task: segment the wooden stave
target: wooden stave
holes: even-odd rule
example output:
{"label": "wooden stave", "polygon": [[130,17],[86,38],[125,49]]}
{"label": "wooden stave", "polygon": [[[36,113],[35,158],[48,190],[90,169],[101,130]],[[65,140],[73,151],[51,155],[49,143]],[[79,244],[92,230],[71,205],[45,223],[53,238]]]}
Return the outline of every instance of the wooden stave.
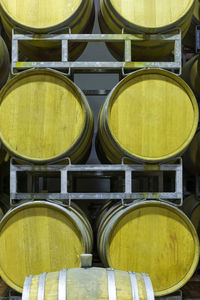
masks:
{"label": "wooden stave", "polygon": [[[134,72],[121,81],[113,88],[103,104],[99,113],[98,122],[98,128],[96,140],[96,148],[99,159],[104,163],[112,163],[117,164],[121,163],[122,159],[126,158],[127,162],[130,163],[134,161],[137,162],[149,162],[147,163],[165,162],[173,159],[179,155],[181,155],[185,152],[189,145],[195,133],[197,127],[198,115],[198,106],[196,100],[189,87],[185,82],[185,81],[168,71],[160,69],[154,69],[146,70],[147,69]],[[175,153],[169,155],[161,158],[142,158],[138,155],[133,154],[128,152],[124,149],[121,146],[115,139],[112,135],[108,122],[108,116],[107,116],[110,103],[114,98],[118,91],[123,88],[123,84],[127,82],[131,77],[139,76],[143,74],[152,73],[157,72],[160,74],[164,74],[172,78],[179,83],[185,89],[187,94],[191,97],[195,112],[194,126],[190,137],[186,143]]]}
{"label": "wooden stave", "polygon": [[[139,26],[135,24],[129,22],[121,16],[115,10],[109,0],[98,0],[100,1],[98,14],[99,18],[99,23],[102,33],[112,34],[115,33],[122,33],[122,28],[125,33],[143,33],[141,34],[150,33],[162,33],[177,32],[177,28],[181,28],[182,36],[183,38],[189,29],[192,17],[195,4],[194,0],[187,13],[178,20],[172,24],[167,25],[169,26],[154,28],[148,28]],[[132,42],[132,57],[138,60],[144,60],[149,61],[161,59],[168,57],[174,48],[173,43],[165,42],[154,42],[145,41],[141,42]],[[123,59],[124,49],[125,48],[118,43],[107,43],[107,46],[111,53],[115,58],[119,60]],[[148,46],[148,52],[146,49]]]}
{"label": "wooden stave", "polygon": [[6,93],[12,86],[17,81],[21,79],[26,78],[27,74],[29,75],[36,74],[50,74],[65,81],[75,92],[78,95],[81,102],[84,106],[85,112],[85,122],[83,130],[79,137],[72,147],[66,151],[66,152],[59,156],[43,160],[31,158],[31,159],[24,156],[19,155],[18,153],[13,151],[7,144],[5,140],[1,138],[1,142],[4,149],[9,155],[14,157],[20,161],[25,161],[29,163],[31,162],[39,164],[44,164],[51,163],[63,160],[67,157],[69,157],[73,163],[85,163],[87,160],[90,154],[93,135],[94,125],[94,121],[92,112],[86,97],[78,86],[73,83],[73,82],[56,71],[45,69],[38,70],[30,70],[22,73],[15,77],[9,81],[7,83],[0,92],[0,104],[3,100],[3,98]]}
{"label": "wooden stave", "polygon": [[[55,273],[49,274],[52,275],[53,280],[56,279],[55,288],[58,300],[64,300],[68,299],[72,300],[77,299],[80,291],[75,295],[76,291],[70,298],[67,292],[70,290],[70,284],[74,285],[73,284],[73,280],[75,283],[82,275],[81,281],[81,285],[79,281],[79,289],[84,288],[83,294],[83,298],[87,297],[88,294],[90,294],[90,299],[98,299],[95,290],[103,300],[110,299],[108,300],[115,299],[123,300],[126,299],[140,299],[154,300],[154,297],[152,285],[149,276],[145,274],[137,274],[132,272],[128,272],[118,271],[110,269],[94,268],[86,268],[84,269],[65,269]],[[35,280],[37,281],[36,286],[38,286],[38,293],[41,292],[42,298],[45,294],[45,299],[49,300],[45,287],[46,283],[48,282],[48,274],[43,274],[36,276],[32,277],[30,276],[26,278],[23,291],[22,299],[27,300],[31,299],[34,300],[38,299],[39,295],[36,291],[33,292],[32,282]],[[103,287],[98,284],[98,279],[95,281],[96,287],[92,293],[92,288],[89,284],[96,277],[98,278],[98,274],[102,278],[107,278],[107,285],[104,281]],[[116,280],[122,280],[123,278],[124,285],[121,281],[121,288],[116,289],[119,285],[119,281]],[[67,280],[70,276],[70,281],[67,286]],[[103,296],[101,290],[103,288],[105,294]],[[41,281],[43,275],[44,280],[42,283]],[[126,276],[126,281],[125,279],[121,276]],[[85,280],[85,285],[82,284]],[[100,287],[99,292],[98,289],[99,285]],[[123,292],[126,296],[122,295]],[[83,278],[86,277],[86,280]],[[76,289],[78,291],[77,286]]]}
{"label": "wooden stave", "polygon": [[[65,207],[56,203],[45,201],[22,201],[20,204],[15,207],[11,208],[4,216],[0,222],[0,231],[6,224],[7,220],[14,215],[17,211],[21,210],[25,207],[30,207],[28,206],[37,205],[42,206],[45,204],[46,206],[55,207],[53,208],[58,209],[62,212],[66,213],[66,216],[70,218],[79,229],[82,235],[83,241],[84,241],[85,253],[90,253],[92,252],[93,242],[93,236],[91,232],[91,226],[88,226],[87,221],[83,219],[84,214],[80,208],[78,208],[77,212],[75,206],[68,209]],[[2,279],[4,280],[6,284],[15,290],[21,293],[23,288],[19,286],[10,279],[9,278],[4,272],[0,265],[0,271]],[[27,276],[29,275],[28,273]]]}
{"label": "wooden stave", "polygon": [[[15,20],[5,11],[0,2],[0,13],[3,26],[7,36],[11,41],[12,35],[12,29],[15,28],[20,30],[26,33],[40,34],[57,33],[69,33],[69,28],[71,28],[73,34],[91,33],[93,29],[95,14],[95,9],[93,0],[89,0],[85,1],[83,0],[80,6],[74,14],[68,19],[61,23],[54,26],[49,27],[45,28],[34,28],[27,25],[21,24]],[[30,59],[35,60],[42,60],[46,61],[50,60],[61,60],[60,51],[61,47],[57,41],[57,43],[53,42],[40,42],[40,43],[32,41],[24,41],[19,44],[19,48],[22,53]],[[82,53],[87,45],[87,43],[71,43],[69,46],[69,60],[76,60]]]}
{"label": "wooden stave", "polygon": [[10,60],[8,50],[4,41],[2,37],[0,35],[0,89],[4,86],[7,81],[9,75],[10,67]]}
{"label": "wooden stave", "polygon": [[171,204],[165,202],[154,200],[147,201],[143,200],[135,200],[132,204],[125,206],[120,203],[114,205],[110,210],[106,210],[105,217],[101,216],[102,221],[99,225],[97,239],[97,245],[99,256],[105,267],[114,267],[109,264],[109,258],[108,241],[110,233],[119,219],[127,212],[133,208],[138,206],[142,206],[154,204],[159,205],[163,205],[175,211],[184,218],[186,224],[189,224],[190,228],[195,240],[196,244],[196,251],[194,260],[192,266],[186,276],[179,282],[175,285],[167,289],[159,291],[153,290],[156,297],[160,296],[164,296],[176,291],[184,285],[191,277],[195,271],[199,261],[199,240],[195,228],[189,218],[180,210],[176,207]]}

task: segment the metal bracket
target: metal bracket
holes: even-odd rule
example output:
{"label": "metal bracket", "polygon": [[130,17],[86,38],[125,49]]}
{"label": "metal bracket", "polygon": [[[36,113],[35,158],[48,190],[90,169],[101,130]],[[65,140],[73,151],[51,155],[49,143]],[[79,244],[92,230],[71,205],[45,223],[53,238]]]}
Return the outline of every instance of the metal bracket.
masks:
{"label": "metal bracket", "polygon": [[[181,59],[182,55],[181,36],[181,32],[179,28],[177,34],[166,33],[162,34],[108,34],[70,34],[72,33],[64,34],[59,33],[53,34],[33,34],[21,32],[17,29],[17,35],[14,28],[12,31],[12,51],[11,74],[16,75],[21,71],[34,68],[48,68],[62,70],[64,76],[70,76],[72,72],[94,73],[103,72],[114,72],[121,73],[125,76],[137,69],[144,68],[160,68],[174,71],[181,75]],[[98,62],[84,61],[68,61],[69,55],[69,49],[68,45],[71,41],[80,43],[91,42],[124,42],[124,61],[116,61],[106,62],[102,61]],[[174,61],[164,62],[137,62],[132,60],[132,41],[146,41],[144,40],[159,41],[174,42]],[[53,62],[41,62],[19,61],[19,41],[61,41],[61,61]]]}
{"label": "metal bracket", "polygon": [[[182,164],[182,160],[179,159],[177,163],[173,164],[164,164],[150,165],[135,164],[105,165],[74,165],[70,164],[66,165],[28,165],[15,164],[13,158],[10,161],[10,203],[12,206],[17,204],[18,201],[25,200],[29,201],[38,200],[59,201],[70,206],[70,202],[73,200],[106,200],[110,199],[117,200],[131,200],[152,199],[163,200],[172,202],[177,206],[181,206],[183,201]],[[135,192],[133,188],[136,173],[147,174],[150,172],[150,176],[157,176],[158,178],[159,186],[161,185],[163,190],[163,174],[168,171],[173,171],[175,174],[174,192],[162,192],[158,186],[158,191],[154,192],[145,191],[139,192]],[[117,190],[102,192],[101,186],[96,192],[81,191],[77,192],[76,188],[72,188],[72,182],[78,178],[83,178],[99,180],[106,178],[110,180],[117,180]],[[35,174],[39,174],[40,177],[49,174],[47,173],[55,174],[56,172],[60,174],[60,192],[54,193],[35,191],[33,189],[33,181],[32,179]],[[29,179],[27,182],[27,192],[18,192],[18,174],[25,171]]]}

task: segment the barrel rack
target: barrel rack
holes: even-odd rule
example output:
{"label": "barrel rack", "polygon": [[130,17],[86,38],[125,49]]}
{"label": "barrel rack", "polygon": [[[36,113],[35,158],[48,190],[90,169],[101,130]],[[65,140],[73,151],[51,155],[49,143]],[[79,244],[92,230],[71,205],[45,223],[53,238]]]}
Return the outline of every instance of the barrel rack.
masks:
{"label": "barrel rack", "polygon": [[[172,201],[174,205],[181,206],[183,201],[182,170],[182,160],[178,159],[176,163],[172,164],[142,165],[144,164],[125,164],[123,160],[121,165],[72,165],[68,158],[69,163],[65,165],[23,165],[15,163],[12,158],[10,161],[10,203],[12,206],[17,204],[17,201],[21,200],[25,200],[29,201],[34,200],[45,200],[52,201],[56,200],[69,205],[72,200],[121,200],[124,205],[126,205],[126,201],[135,200],[143,200],[156,199],[164,201]],[[116,182],[115,186],[118,186],[118,191],[116,192],[109,191],[103,192],[97,190],[94,192],[77,192],[74,184],[76,180],[82,178],[90,180],[94,178],[100,182],[103,178],[109,180],[109,186],[111,186],[111,182],[115,181]],[[155,192],[134,192],[134,179],[136,174],[141,173],[147,177],[157,177],[158,181],[158,190]],[[48,173],[55,178],[55,174],[59,175],[59,182],[60,190],[58,193],[40,192],[38,191],[43,190],[43,179]],[[164,192],[163,179],[165,172],[175,172],[175,182],[174,184],[175,190],[171,192]],[[18,175],[23,172],[27,175],[27,192],[18,192]]]}
{"label": "barrel rack", "polygon": [[[36,34],[31,34],[27,32],[13,29],[12,32],[12,49],[11,72],[14,77],[19,73],[30,69],[51,68],[73,79],[74,73],[116,73],[125,76],[138,69],[145,68],[160,68],[169,70],[179,75],[181,74],[182,62],[182,53],[181,32],[178,27],[176,33],[150,34],[125,34],[122,29],[122,34],[71,34],[71,29],[68,27],[68,33]],[[57,199],[61,201],[66,200],[69,202],[74,199],[84,200],[89,199],[93,200],[98,199],[104,200],[109,199],[121,199],[123,203],[125,199],[129,200],[142,199],[155,199],[168,201],[179,200],[174,204],[178,206],[182,205],[183,198],[182,173],[182,161],[178,160],[175,164],[146,165],[141,164],[129,165],[125,164],[123,159],[121,165],[72,165],[68,158],[68,165],[57,165],[37,166],[14,164],[11,158],[10,171],[10,182],[11,204],[20,199],[28,199],[26,200],[39,199],[50,200]],[[124,61],[112,61],[108,62],[100,61],[69,61],[69,43],[73,41],[81,43],[90,42],[124,42]],[[174,54],[173,61],[157,62],[137,62],[132,59],[132,41],[144,41],[146,40],[172,42],[174,43]],[[60,41],[61,45],[61,61],[40,62],[36,61],[19,60],[19,42],[24,40],[45,41]],[[124,181],[122,189],[118,192],[112,192],[102,193],[98,191],[94,193],[76,193],[73,191],[69,191],[67,181],[73,181],[75,177],[87,176],[91,177],[91,174],[99,179],[103,177],[120,177]],[[40,193],[30,192],[33,184],[33,172],[60,172],[60,176],[61,180],[59,193]],[[133,192],[132,188],[133,176],[134,172],[147,172],[147,170],[159,178],[158,190],[155,192]],[[163,192],[163,174],[167,171],[175,172],[175,192]],[[27,172],[28,176],[28,193],[17,193],[17,176],[18,172]],[[107,95],[109,90],[87,90],[83,92],[87,95]]]}
{"label": "barrel rack", "polygon": [[[123,77],[138,69],[147,68],[160,68],[169,70],[179,75],[182,73],[182,53],[181,32],[178,28],[176,34],[167,33],[161,34],[126,34],[123,32],[120,34],[71,34],[70,27],[67,33],[58,33],[34,35],[27,32],[21,32],[17,29],[12,30],[12,48],[11,71],[12,76],[17,76],[18,73],[31,69],[42,68],[48,68],[53,69],[72,79],[75,73],[116,73]],[[71,164],[70,160],[66,158],[66,164],[42,165],[29,165],[23,162],[19,163],[15,161],[15,157],[10,159],[10,202],[11,206],[16,206],[19,200],[35,201],[33,200],[59,201],[63,205],[69,206],[72,200],[83,200],[101,201],[111,199],[121,200],[123,205],[128,205],[128,202],[138,199],[142,200],[155,199],[170,202],[177,206],[181,206],[183,201],[183,173],[182,160],[178,158],[174,163],[152,164],[125,164],[126,158],[122,160],[121,164],[115,165],[75,165]],[[124,42],[124,60],[107,62],[101,61],[69,61],[69,43],[73,41],[81,43],[90,42]],[[167,61],[161,62],[142,62],[134,61],[132,57],[132,41],[145,41],[145,40],[174,42],[174,56]],[[61,61],[51,62],[45,62],[29,61],[19,54],[19,43],[26,40],[43,41],[61,41]],[[99,183],[102,180],[108,180],[109,191],[102,192],[101,188],[97,191],[82,191],[76,192],[76,181],[81,178],[89,178],[91,181],[94,177]],[[134,183],[136,174],[139,178],[141,174],[151,179],[146,192],[134,191]],[[52,176],[57,176],[58,180],[59,192],[45,192],[44,184],[45,178],[49,174]],[[173,172],[174,176],[173,190],[165,191],[164,182],[164,177],[167,172]],[[103,96],[108,94],[110,90],[83,90],[86,95],[94,95]],[[164,297],[157,297],[163,300],[182,300],[182,294],[180,290],[175,293]],[[26,175],[26,191],[20,191],[19,185],[21,173]],[[22,298],[14,292],[10,290],[9,300],[19,300]],[[155,177],[157,181],[157,190],[152,192],[148,191],[154,186]]]}
{"label": "barrel rack", "polygon": [[[35,68],[50,68],[58,70],[63,73],[64,76],[73,76],[74,72],[81,73],[94,73],[98,72],[113,73],[120,73],[125,76],[137,69],[146,68],[159,68],[171,70],[179,75],[181,74],[182,66],[182,55],[181,32],[178,28],[176,34],[165,33],[163,34],[126,34],[122,32],[121,34],[71,34],[70,28],[68,34],[33,34],[21,32],[16,34],[14,28],[12,31],[12,52],[11,71],[12,75],[16,75],[18,72]],[[108,62],[100,61],[68,61],[69,53],[69,42],[73,42],[71,41],[80,43],[89,42],[124,42],[124,61],[114,61]],[[162,62],[141,62],[133,61],[131,52],[132,46],[131,41],[144,41],[146,40],[172,42],[174,43],[174,61]],[[51,62],[19,61],[19,42],[28,40],[41,41],[61,41],[61,61]]]}

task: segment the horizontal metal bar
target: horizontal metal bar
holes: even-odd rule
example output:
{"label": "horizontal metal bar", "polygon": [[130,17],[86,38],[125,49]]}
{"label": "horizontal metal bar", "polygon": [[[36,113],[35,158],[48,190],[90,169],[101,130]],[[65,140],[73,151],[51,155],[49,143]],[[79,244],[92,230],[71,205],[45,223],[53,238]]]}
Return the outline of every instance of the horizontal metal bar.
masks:
{"label": "horizontal metal bar", "polygon": [[150,193],[146,192],[138,193],[101,193],[95,192],[97,193],[68,193],[64,194],[58,193],[11,193],[9,197],[13,200],[25,200],[23,199],[30,200],[67,200],[69,199],[74,200],[72,199],[81,200],[91,200],[116,199],[171,199],[180,199],[182,194],[178,193]]}
{"label": "horizontal metal bar", "polygon": [[87,62],[83,61],[83,62],[79,61],[63,62],[27,62],[13,61],[12,64],[12,68],[14,69],[18,68],[16,69],[39,68],[46,68],[67,69],[72,68],[75,70],[92,69],[94,72],[94,69],[114,69],[112,68],[118,69],[122,69],[122,68],[131,70],[135,70],[141,68],[155,68],[174,69],[178,69],[180,68],[180,64],[175,62],[113,62]]}
{"label": "horizontal metal bar", "polygon": [[64,40],[75,41],[79,41],[83,42],[88,41],[93,42],[105,42],[103,41],[111,42],[115,42],[127,40],[137,41],[138,40],[146,40],[144,39],[153,40],[165,40],[172,41],[180,39],[180,34],[25,34],[27,35],[21,34],[13,34],[12,39],[15,40],[43,40],[50,41],[48,40],[55,41]]}
{"label": "horizontal metal bar", "polygon": [[178,164],[171,164],[173,165],[168,164],[164,165],[144,165],[140,164],[126,165],[122,164],[118,165],[95,165],[97,164],[91,165],[44,165],[46,166],[40,165],[33,165],[35,166],[29,165],[13,165],[12,163],[11,168],[12,170],[16,170],[18,172],[30,171],[31,172],[43,172],[60,171],[64,169],[71,172],[75,171],[86,172],[91,171],[89,172],[110,171],[124,171],[128,170],[135,171],[175,171],[182,167]]}

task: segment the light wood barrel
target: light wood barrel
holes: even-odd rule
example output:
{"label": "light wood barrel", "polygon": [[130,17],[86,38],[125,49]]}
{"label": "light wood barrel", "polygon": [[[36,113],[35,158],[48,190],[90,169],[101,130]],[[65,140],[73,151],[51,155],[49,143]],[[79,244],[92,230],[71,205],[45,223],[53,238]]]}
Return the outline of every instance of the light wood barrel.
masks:
{"label": "light wood barrel", "polygon": [[197,231],[199,238],[200,236],[200,202],[196,197],[195,195],[191,195],[184,199],[184,200],[183,204],[182,209],[184,212],[190,219],[192,223]]}
{"label": "light wood barrel", "polygon": [[105,266],[107,266],[125,271],[132,270],[136,272],[149,274],[154,288],[155,296],[164,296],[177,290],[187,282],[195,271],[199,258],[199,240],[195,229],[191,222],[184,213],[175,207],[164,202],[156,201],[136,201],[131,205],[122,207],[121,203],[115,205],[107,211],[102,218],[98,229],[97,244],[100,257]]}
{"label": "light wood barrel", "polygon": [[142,163],[144,161],[152,163],[160,161],[165,161],[177,156],[184,152],[194,136],[197,127],[198,119],[198,106],[194,95],[187,84],[177,76],[167,71],[159,69],[148,69],[135,72],[123,79],[111,92],[107,98],[100,112],[99,118],[96,148],[100,159],[104,162],[109,161],[115,163],[120,163],[123,156]]}
{"label": "light wood barrel", "polygon": [[[173,32],[178,27],[181,29],[183,38],[184,37],[190,25],[194,8],[195,0],[184,0],[186,1],[178,0],[174,1],[172,0],[163,0],[165,1],[151,0],[136,1],[128,0],[126,1],[122,0],[100,0],[99,21],[102,33],[121,33],[123,28],[125,33],[140,33],[144,34],[149,33],[154,33]],[[173,47],[172,43],[168,43],[161,41],[154,43],[151,41],[146,41],[144,42],[134,42],[132,49],[133,59],[158,60],[159,57],[163,57],[167,55],[171,52]],[[116,57],[121,59],[123,56],[123,51],[124,47],[122,44],[112,43],[106,43],[111,51]]]}
{"label": "light wood barrel", "polygon": [[184,166],[187,171],[188,172],[193,175],[199,174],[200,172],[200,130],[198,130],[189,147],[185,153],[183,157]]}
{"label": "light wood barrel", "polygon": [[18,158],[28,162],[41,163],[54,162],[66,157],[70,157],[73,163],[82,162],[86,161],[90,151],[93,132],[93,118],[92,113],[86,98],[80,89],[70,80],[56,72],[45,69],[43,70],[35,70],[24,72],[14,78],[7,83],[1,91],[0,96],[0,135],[2,143],[7,151]]}
{"label": "light wood barrel", "polygon": [[10,69],[10,60],[8,50],[6,45],[4,41],[0,35],[0,87],[1,89],[6,82],[8,78]]}
{"label": "light wood barrel", "polygon": [[81,268],[79,269],[62,270],[59,272],[49,273],[36,276],[31,276],[27,277],[24,284],[22,300],[48,300],[52,299],[63,300],[79,300],[83,299],[98,300],[139,300],[154,300],[154,295],[151,281],[148,275],[144,274],[136,274],[132,272],[126,272],[100,268]]}
{"label": "light wood barrel", "polygon": [[192,21],[189,29],[184,39],[183,40],[183,44],[187,47],[191,47],[189,48],[195,49],[196,42],[196,38],[195,33],[197,24],[198,25],[200,25],[200,4],[199,0],[195,0],[195,5],[193,14],[192,19]]}
{"label": "light wood barrel", "polygon": [[59,204],[39,201],[23,203],[9,211],[0,222],[0,274],[3,279],[9,286],[22,293],[24,278],[30,274],[35,275],[45,272],[54,272],[63,268],[71,268],[80,267],[80,254],[85,253],[91,253],[93,240],[92,235],[92,230],[89,222],[83,212],[72,207],[66,209]]}
{"label": "light wood barrel", "polygon": [[184,64],[181,77],[185,80],[194,92],[198,100],[200,99],[200,73],[199,71],[200,59],[199,55],[196,55],[187,62]]}
{"label": "light wood barrel", "polygon": [[[68,33],[70,27],[72,33],[76,34],[83,33],[89,33],[92,31],[94,19],[94,7],[93,0],[76,0],[72,1],[58,0],[56,2],[53,0],[38,1],[26,0],[0,0],[0,12],[3,25],[7,34],[11,39],[11,34],[12,28],[14,28],[31,33],[49,33],[60,32],[60,31]],[[20,49],[23,53],[25,55],[32,59],[43,59],[41,60],[55,59],[59,57],[60,47],[58,42],[29,42],[20,43]],[[70,47],[71,59],[77,58],[85,48],[86,44],[71,43]]]}

